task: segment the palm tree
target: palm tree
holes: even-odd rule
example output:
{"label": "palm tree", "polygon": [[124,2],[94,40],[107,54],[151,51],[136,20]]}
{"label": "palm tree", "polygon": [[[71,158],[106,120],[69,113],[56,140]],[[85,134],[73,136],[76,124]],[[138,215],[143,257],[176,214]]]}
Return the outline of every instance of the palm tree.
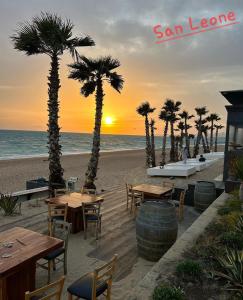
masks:
{"label": "palm tree", "polygon": [[207,117],[207,121],[211,123],[210,130],[210,151],[213,151],[213,134],[214,128],[215,130],[214,123],[215,121],[219,121],[221,118],[217,115],[219,114],[213,113],[212,113]]}
{"label": "palm tree", "polygon": [[155,108],[152,108],[149,103],[148,101],[144,102],[136,109],[138,114],[144,117],[145,117],[145,126],[146,144],[146,165],[147,167],[151,167],[152,162],[151,151],[151,146],[149,130],[149,126],[148,115],[153,112],[154,112]]}
{"label": "palm tree", "polygon": [[181,103],[180,101],[176,101],[169,99],[167,99],[164,104],[164,109],[170,114],[170,118],[171,140],[170,159],[170,161],[176,161],[175,154],[175,142],[174,129],[174,125],[178,119],[177,114],[177,113],[180,109]]}
{"label": "palm tree", "polygon": [[39,17],[34,17],[31,23],[27,22],[22,24],[11,38],[14,44],[14,48],[19,51],[23,51],[27,56],[41,54],[49,55],[51,61],[51,65],[48,78],[48,131],[49,165],[49,184],[51,189],[64,186],[63,171],[60,160],[61,152],[61,145],[59,144],[60,132],[60,128],[58,124],[59,112],[59,105],[58,92],[60,87],[59,72],[59,63],[60,57],[67,49],[76,60],[78,56],[77,47],[90,46],[95,45],[94,41],[88,36],[78,37],[72,37],[73,24],[68,20],[63,21],[60,17],[54,14],[42,13]]}
{"label": "palm tree", "polygon": [[185,135],[184,133],[185,127],[184,122],[180,121],[177,125],[177,127],[180,131],[180,139],[179,141],[180,151],[182,151],[183,145],[183,139]]}
{"label": "palm tree", "polygon": [[192,156],[196,157],[198,155],[199,151],[199,146],[202,136],[202,129],[201,131],[202,125],[202,116],[206,114],[207,114],[208,111],[207,110],[205,106],[203,107],[196,107],[195,110],[199,118],[198,121],[198,132],[196,142],[194,149],[194,155]]}
{"label": "palm tree", "polygon": [[209,126],[204,124],[208,121],[205,119],[203,120],[202,121],[202,128],[201,126],[202,134],[202,139],[204,143],[203,145],[204,151],[204,153],[209,153],[210,151],[208,139],[208,134]]}
{"label": "palm tree", "polygon": [[164,105],[159,115],[159,119],[163,121],[164,121],[165,125],[164,127],[163,140],[162,144],[161,161],[161,166],[164,166],[166,162],[166,145],[168,130],[171,114],[166,110],[164,109]]}
{"label": "palm tree", "polygon": [[155,142],[154,131],[156,130],[155,125],[155,120],[153,119],[152,118],[150,122],[149,126],[150,124],[151,136],[151,159],[152,167],[155,167],[156,165],[155,147]]}
{"label": "palm tree", "polygon": [[120,66],[120,61],[113,59],[109,56],[96,59],[87,58],[82,56],[79,61],[70,65],[71,69],[69,77],[75,80],[78,80],[82,85],[81,90],[81,94],[85,97],[87,97],[95,92],[96,107],[95,122],[93,137],[93,142],[91,155],[88,166],[84,185],[85,188],[96,189],[95,182],[98,167],[100,146],[100,136],[102,117],[102,110],[104,97],[103,86],[104,82],[108,82],[119,94],[123,86],[124,81],[121,75],[118,75],[114,70]]}
{"label": "palm tree", "polygon": [[215,143],[214,152],[217,152],[218,136],[218,131],[222,129],[223,128],[225,127],[222,125],[218,125],[216,124],[214,125],[216,129],[215,139]]}
{"label": "palm tree", "polygon": [[188,120],[192,119],[194,116],[195,115],[190,115],[187,111],[183,110],[183,112],[179,114],[179,115],[184,122],[185,139],[186,146],[188,150],[189,157],[191,157],[190,149],[189,144],[190,144],[188,134],[188,129],[192,127],[189,125],[188,124]]}

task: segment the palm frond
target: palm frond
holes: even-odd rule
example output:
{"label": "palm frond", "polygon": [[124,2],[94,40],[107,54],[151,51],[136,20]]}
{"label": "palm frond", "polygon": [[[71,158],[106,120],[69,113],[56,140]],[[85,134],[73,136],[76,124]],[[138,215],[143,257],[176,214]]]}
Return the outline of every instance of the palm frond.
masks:
{"label": "palm frond", "polygon": [[14,35],[10,37],[14,43],[14,47],[16,50],[23,51],[28,55],[31,55],[43,53],[43,49],[41,43],[41,41],[39,37],[38,32],[34,24],[31,24],[26,22],[19,25],[19,27],[16,31],[15,35]]}
{"label": "palm frond", "polygon": [[85,96],[86,97],[87,97],[92,94],[95,90],[96,86],[96,83],[94,81],[90,81],[85,83],[84,83],[81,89],[80,90],[81,94]]}
{"label": "palm frond", "polygon": [[68,48],[74,60],[78,61],[80,60],[80,56],[77,50],[75,49],[78,47],[94,46],[95,44],[94,40],[89,36],[84,36],[86,37],[78,37],[72,38],[66,41],[66,44],[67,50]]}
{"label": "palm frond", "polygon": [[87,80],[88,81],[90,77],[90,71],[88,67],[85,62],[81,61],[68,65],[71,69],[70,73],[68,77],[75,80],[83,81]]}
{"label": "palm frond", "polygon": [[111,72],[111,73],[109,72],[108,80],[112,87],[120,93],[120,92],[123,87],[123,85],[124,81],[121,75],[120,75],[115,72]]}

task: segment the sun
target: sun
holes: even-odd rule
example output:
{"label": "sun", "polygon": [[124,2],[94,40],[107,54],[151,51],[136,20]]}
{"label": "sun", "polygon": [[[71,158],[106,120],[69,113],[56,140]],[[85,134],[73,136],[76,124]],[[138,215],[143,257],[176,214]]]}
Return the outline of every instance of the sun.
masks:
{"label": "sun", "polygon": [[105,118],[105,124],[108,125],[112,125],[113,123],[113,118],[108,116],[108,117]]}

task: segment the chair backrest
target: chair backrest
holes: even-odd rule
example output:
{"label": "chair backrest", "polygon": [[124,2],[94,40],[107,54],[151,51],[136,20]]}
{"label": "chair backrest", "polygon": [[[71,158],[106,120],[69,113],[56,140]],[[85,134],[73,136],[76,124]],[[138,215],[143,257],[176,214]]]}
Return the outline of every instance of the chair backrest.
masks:
{"label": "chair backrest", "polygon": [[111,288],[112,282],[118,255],[116,253],[111,260],[107,263],[100,267],[95,269],[94,274],[95,275],[94,277],[92,291],[92,300],[95,299],[96,299],[96,290],[99,285],[100,282],[105,281],[108,285],[109,288]]}
{"label": "chair backrest", "polygon": [[73,224],[64,221],[58,220],[53,220],[53,225],[52,236],[56,238],[60,239],[64,241],[64,247],[67,252],[69,238],[71,230],[71,225]]}
{"label": "chair backrest", "polygon": [[135,200],[139,200],[138,199],[142,202],[144,202],[144,192],[137,191],[133,191],[132,189],[132,194],[136,195],[135,196]]}
{"label": "chair backrest", "polygon": [[133,185],[131,184],[126,183],[126,188],[127,196],[129,193],[133,193],[132,192]]}
{"label": "chair backrest", "polygon": [[48,216],[51,221],[52,217],[63,217],[64,219],[65,222],[67,218],[68,204],[69,203],[63,204],[58,204],[48,203]]}
{"label": "chair backrest", "polygon": [[187,191],[183,190],[180,192],[179,202],[179,206],[183,206],[184,204],[185,196],[186,192]]}
{"label": "chair backrest", "polygon": [[67,193],[67,189],[63,189],[65,188],[61,189],[54,189],[54,195],[55,197],[66,194]]}
{"label": "chair backrest", "polygon": [[25,300],[30,300],[36,296],[37,296],[39,300],[61,300],[61,296],[63,288],[65,278],[63,275],[60,279],[48,285],[36,290],[31,292],[27,291],[25,294]]}
{"label": "chair backrest", "polygon": [[91,194],[96,195],[97,193],[96,189],[90,189],[83,187],[82,186],[81,193],[82,194],[89,194],[93,195]]}
{"label": "chair backrest", "polygon": [[97,202],[95,203],[91,203],[93,204],[87,203],[82,203],[83,218],[85,218],[86,215],[95,215],[99,216],[100,214],[101,206],[101,202]]}

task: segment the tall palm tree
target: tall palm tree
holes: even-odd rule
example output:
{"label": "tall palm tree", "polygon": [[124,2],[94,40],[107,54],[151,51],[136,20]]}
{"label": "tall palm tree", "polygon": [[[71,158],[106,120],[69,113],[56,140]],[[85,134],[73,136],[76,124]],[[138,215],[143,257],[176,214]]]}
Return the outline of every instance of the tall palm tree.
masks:
{"label": "tall palm tree", "polygon": [[164,104],[164,108],[170,115],[170,121],[171,137],[170,135],[171,140],[170,159],[170,161],[176,161],[175,154],[175,142],[174,129],[174,125],[178,119],[177,114],[177,113],[180,109],[181,103],[180,101],[176,101],[169,99],[167,99]]}
{"label": "tall palm tree", "polygon": [[207,121],[211,123],[210,128],[210,151],[213,151],[213,132],[215,128],[214,126],[214,122],[216,122],[220,120],[221,118],[217,115],[219,114],[213,113],[212,113],[207,117]]}
{"label": "tall palm tree", "polygon": [[185,140],[186,146],[188,150],[189,157],[191,157],[190,148],[189,143],[190,145],[188,134],[188,129],[192,127],[188,124],[188,121],[194,117],[194,115],[190,115],[187,111],[183,110],[179,115],[184,122]]}
{"label": "tall palm tree", "polygon": [[152,108],[147,100],[146,102],[144,102],[136,109],[138,114],[144,117],[145,117],[145,126],[146,144],[146,165],[147,167],[151,167],[152,162],[151,151],[151,144],[150,140],[149,127],[148,115],[153,112],[154,112],[155,108]]}
{"label": "tall palm tree", "polygon": [[[207,120],[203,119],[205,120],[202,120],[202,129],[201,127],[202,133],[202,139],[204,139],[204,143],[203,147],[204,145],[203,149],[204,147],[204,153],[209,153],[210,151],[208,139],[208,133],[209,127],[210,126],[206,125]],[[204,134],[204,138],[203,136]]]}
{"label": "tall palm tree", "polygon": [[81,94],[85,97],[87,97],[95,92],[96,109],[94,130],[93,137],[93,142],[91,155],[88,166],[84,185],[85,188],[96,189],[95,183],[94,182],[96,178],[98,166],[99,159],[100,143],[100,137],[102,117],[102,110],[104,97],[105,95],[103,91],[104,87],[103,86],[104,82],[108,82],[119,94],[123,86],[124,81],[121,75],[119,75],[113,70],[120,66],[120,61],[113,59],[109,56],[96,59],[87,58],[83,56],[81,56],[78,62],[74,63],[70,65],[71,69],[69,77],[75,80],[78,80],[82,85],[81,90]]}
{"label": "tall palm tree", "polygon": [[163,138],[162,146],[161,159],[161,166],[164,166],[166,162],[166,144],[168,132],[168,129],[171,115],[168,111],[164,109],[164,107],[163,105],[161,112],[160,110],[159,119],[163,121],[164,121],[165,125],[164,127]]}
{"label": "tall palm tree", "polygon": [[199,151],[199,146],[202,136],[202,117],[207,114],[208,111],[207,110],[205,106],[203,107],[196,107],[195,110],[199,118],[198,121],[198,130],[197,137],[194,149],[194,155],[192,156],[196,157],[198,155]]}
{"label": "tall palm tree", "polygon": [[155,147],[155,140],[154,131],[156,130],[155,125],[155,120],[153,119],[152,118],[150,122],[149,126],[150,124],[151,138],[151,159],[152,167],[155,167],[156,165]]}
{"label": "tall palm tree", "polygon": [[60,132],[60,128],[58,124],[59,112],[59,103],[58,94],[60,86],[59,71],[59,65],[60,57],[66,49],[77,60],[78,54],[76,47],[91,46],[95,45],[94,41],[89,36],[77,37],[72,37],[73,24],[68,20],[62,20],[58,15],[46,13],[41,13],[41,15],[33,18],[31,23],[27,22],[23,23],[17,30],[15,34],[11,38],[14,44],[14,48],[19,51],[23,51],[27,56],[41,54],[49,55],[51,61],[51,65],[48,78],[48,131],[49,164],[49,184],[51,189],[64,186],[63,171],[60,160],[61,152],[61,145],[59,144]]}
{"label": "tall palm tree", "polygon": [[214,152],[217,152],[218,138],[218,131],[222,129],[223,128],[225,127],[222,125],[218,125],[216,124],[214,125],[216,129],[215,138],[215,143]]}
{"label": "tall palm tree", "polygon": [[180,151],[182,151],[183,145],[183,139],[185,135],[184,133],[185,127],[184,122],[180,121],[177,125],[177,127],[180,131],[180,138],[179,143]]}

